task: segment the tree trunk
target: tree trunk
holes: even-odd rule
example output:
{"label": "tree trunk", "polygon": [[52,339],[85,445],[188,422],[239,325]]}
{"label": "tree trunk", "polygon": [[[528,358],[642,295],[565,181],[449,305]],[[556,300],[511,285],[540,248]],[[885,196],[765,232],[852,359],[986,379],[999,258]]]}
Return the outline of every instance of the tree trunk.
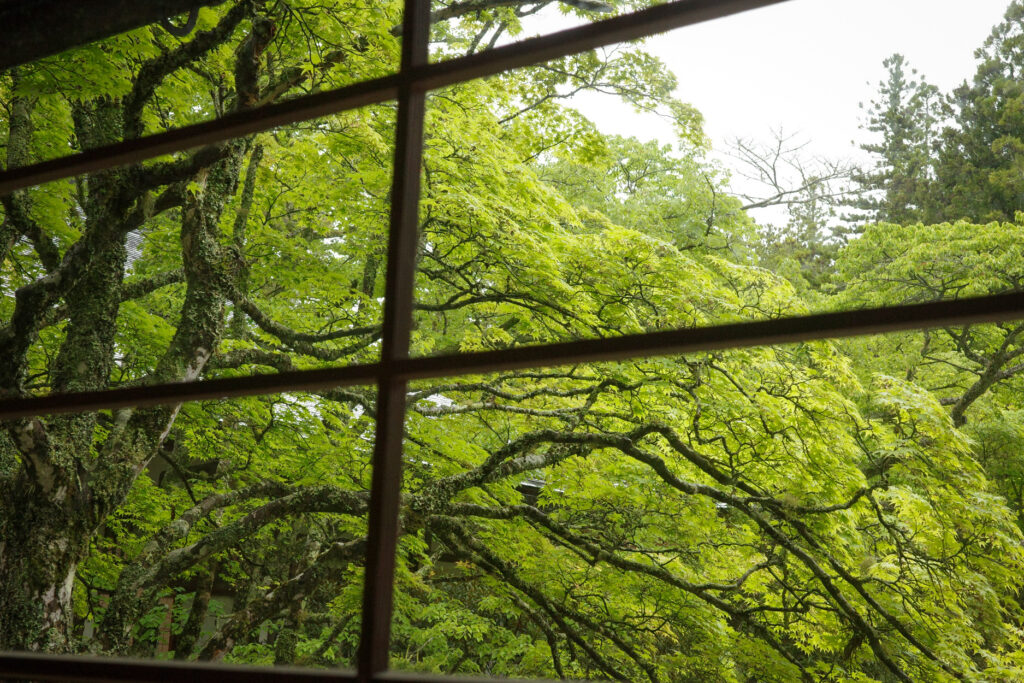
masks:
{"label": "tree trunk", "polygon": [[82,527],[83,515],[67,504],[46,499],[34,494],[31,486],[16,486],[4,491],[0,511],[0,615],[0,650],[25,651],[68,652],[75,649],[77,639],[71,630],[74,617],[71,598],[78,563],[85,555],[90,534]]}

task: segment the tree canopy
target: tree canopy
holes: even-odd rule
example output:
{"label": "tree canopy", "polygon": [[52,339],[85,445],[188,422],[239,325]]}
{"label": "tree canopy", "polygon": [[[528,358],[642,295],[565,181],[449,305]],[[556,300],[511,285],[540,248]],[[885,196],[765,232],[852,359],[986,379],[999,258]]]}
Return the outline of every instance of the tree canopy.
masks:
{"label": "tree canopy", "polygon": [[[1020,586],[1024,492],[1021,324],[1005,324],[420,381],[407,394],[401,527],[391,658],[395,669],[504,676],[665,681],[1013,680],[1023,676]],[[859,236],[815,262],[816,278],[798,280],[728,188],[728,173],[710,158],[699,112],[675,97],[676,79],[660,61],[633,44],[574,56],[430,93],[427,107],[412,353],[451,353],[800,315],[809,311],[957,298],[1020,289],[1022,228],[1011,207],[989,197],[965,220],[944,224],[906,197],[898,174],[932,182],[929,172],[908,171],[893,140],[876,149],[889,163],[871,181],[889,204]],[[10,420],[0,436],[0,649],[331,666],[349,666],[357,648],[377,396],[372,386]],[[2,197],[2,395],[28,396],[373,362],[379,349],[395,106],[384,103]],[[12,70],[0,78],[7,169],[387,73],[399,62],[400,3],[233,0],[201,11],[197,33],[178,39],[152,26]],[[434,58],[474,52],[516,32],[541,7],[587,18],[648,3],[444,2],[434,9]],[[566,100],[584,89],[602,92],[674,122],[673,145],[603,134]],[[1009,90],[1021,13],[1016,2],[986,47],[990,80]],[[988,178],[1008,198],[1016,181],[1005,163]],[[818,213],[807,211],[801,234],[821,237]],[[964,117],[956,135],[983,135]],[[893,111],[906,103],[890,79]]]}

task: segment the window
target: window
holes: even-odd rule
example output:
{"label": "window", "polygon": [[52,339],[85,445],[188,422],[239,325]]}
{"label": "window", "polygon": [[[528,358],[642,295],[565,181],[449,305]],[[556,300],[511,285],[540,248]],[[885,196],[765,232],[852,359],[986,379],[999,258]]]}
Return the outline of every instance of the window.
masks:
{"label": "window", "polygon": [[[366,544],[338,545],[333,560],[365,553],[357,650],[352,649],[355,674],[281,668],[259,670],[258,677],[269,679],[421,680],[418,675],[389,672],[396,585],[396,554],[426,551],[400,547],[399,524],[416,525],[415,515],[430,512],[401,506],[403,494],[428,505],[429,489],[451,481],[431,475],[429,458],[420,455],[443,443],[403,442],[408,419],[420,420],[440,436],[482,404],[565,380],[565,387],[587,375],[595,402],[603,391],[643,391],[641,378],[661,372],[643,363],[665,356],[722,350],[741,366],[741,353],[799,353],[784,345],[853,336],[1024,319],[1024,294],[1017,291],[946,300],[868,307],[850,311],[781,316],[701,326],[676,323],[623,335],[567,335],[570,341],[546,342],[542,334],[523,337],[530,343],[466,352],[458,344],[439,348],[417,348],[417,329],[441,319],[422,316],[473,296],[486,301],[490,273],[475,276],[476,289],[465,293],[454,287],[426,300],[416,288],[433,264],[416,256],[420,247],[421,183],[425,144],[432,144],[427,94],[595,48],[772,4],[780,0],[679,0],[507,45],[494,44],[470,55],[429,62],[428,47],[432,3],[427,0],[407,0],[400,28],[376,37],[383,41],[401,36],[401,64],[396,72],[372,60],[376,44],[372,40],[347,55],[317,48],[319,60],[363,60],[360,82],[319,81],[310,92],[277,101],[260,99],[260,89],[237,90],[236,98],[251,97],[247,105],[215,111],[194,111],[194,119],[163,121],[160,132],[116,142],[98,130],[95,144],[82,143],[82,152],[62,156],[51,146],[48,160],[18,167],[14,164],[0,176],[0,192],[7,195],[49,182],[61,193],[82,192],[81,176],[137,164],[131,180],[155,191],[181,193],[176,205],[181,212],[195,211],[195,230],[184,237],[184,249],[208,249],[235,255],[227,261],[211,259],[182,264],[180,273],[147,270],[149,254],[129,238],[123,266],[138,273],[138,284],[163,277],[178,278],[173,282],[234,288],[224,304],[233,312],[223,320],[229,326],[247,315],[253,326],[238,337],[236,366],[226,365],[216,377],[197,381],[190,367],[204,368],[210,351],[198,343],[181,347],[203,354],[173,359],[112,354],[115,363],[123,364],[125,380],[122,387],[97,389],[88,382],[65,381],[51,394],[49,384],[35,394],[0,400],[0,416],[10,421],[46,415],[73,421],[87,414],[108,434],[125,428],[124,420],[171,419],[178,409],[187,412],[208,405],[185,439],[210,441],[210,448],[257,453],[262,439],[278,437],[281,449],[295,448],[303,419],[366,425],[352,443],[330,445],[352,456],[348,461],[301,463],[302,476],[313,477],[327,467],[342,469],[367,494],[306,508],[300,493],[289,504],[308,512],[347,510],[352,529],[366,529]],[[264,241],[263,272],[202,232],[213,223],[242,215],[246,174],[239,171],[238,205],[225,214],[201,203],[206,183],[219,182],[214,175],[197,183],[189,173],[188,160],[235,153],[239,169],[275,174],[291,187],[307,188],[278,205],[272,197],[259,197],[277,222],[292,226],[283,232],[304,240],[301,216],[328,208],[333,201],[359,207],[365,220],[358,231],[339,224],[292,252],[273,241]],[[0,656],[0,677],[58,680],[164,680],[175,677],[249,680],[253,672],[228,666],[166,662],[146,663],[10,653]],[[586,549],[593,543],[544,514],[557,505],[562,483],[535,478],[533,460],[521,461],[519,495],[563,543]],[[73,320],[67,329],[81,334],[81,345],[112,343],[118,334],[160,335],[173,346],[182,328],[162,326],[159,300],[132,321],[133,331],[75,329]],[[54,306],[45,289],[59,280],[37,273],[39,286],[25,289],[9,303],[12,324]],[[290,156],[303,141],[288,139],[295,127],[337,131],[339,147],[303,151],[323,161],[310,169]],[[466,557],[509,578],[515,571],[456,525],[431,531],[438,538],[462,539]],[[738,495],[725,480],[705,512],[727,528],[737,507],[772,503],[757,500],[755,491]],[[293,344],[318,345],[306,365],[274,360],[276,339],[286,338]],[[390,148],[392,124],[395,150],[390,173],[365,174],[359,160]],[[50,463],[32,458],[30,443],[23,454],[39,483],[55,496],[61,487],[48,478]],[[137,234],[172,249],[175,234],[140,220]],[[519,413],[548,419],[573,407],[556,401],[546,406],[524,405]],[[276,148],[264,151],[243,144],[244,136],[276,130]],[[316,399],[326,392],[344,392],[349,411],[333,413]],[[292,17],[295,40],[308,39],[302,24],[322,10],[311,6]],[[615,488],[637,486],[635,472],[624,466],[607,485],[612,496]],[[843,592],[831,595],[850,620],[864,619]],[[241,49],[259,53],[271,39],[270,28],[262,45],[258,25]],[[444,477],[459,477],[470,469],[455,453],[440,454],[453,465]],[[69,374],[109,373],[111,369],[78,365],[65,361]],[[83,280],[76,306],[101,305]],[[595,444],[562,438],[566,458]],[[675,437],[670,429],[652,427],[635,439],[655,434],[671,446]],[[321,268],[293,288],[289,272],[301,268]],[[633,360],[629,373],[619,376],[601,363]],[[634,458],[657,470],[664,467],[655,456],[638,449]],[[594,677],[613,676],[619,670],[612,661],[591,670]],[[226,424],[236,431],[243,442],[227,444],[218,432]],[[260,298],[247,296],[239,281],[264,284]],[[135,384],[138,368],[152,369],[150,376],[167,380]],[[192,73],[217,94],[217,74]],[[322,68],[323,61],[294,74],[285,69],[277,75],[296,78]],[[22,428],[26,442],[41,437],[29,419]],[[160,111],[138,110],[140,131]],[[453,580],[458,580],[460,556],[446,557]],[[248,401],[244,416],[260,415],[260,424],[251,424],[234,407]],[[502,438],[512,445],[524,435],[511,427]],[[164,433],[156,445],[170,451],[176,443]],[[538,603],[556,622],[559,605]],[[785,503],[795,510],[814,507],[796,498]],[[739,623],[746,616],[728,605],[723,610]],[[715,589],[687,584],[684,588],[698,595]],[[365,113],[357,123],[347,119],[346,114],[360,108]],[[335,195],[327,202],[316,193],[327,185]],[[877,631],[866,620],[862,632],[869,641]],[[882,658],[886,649],[873,641],[866,646]],[[245,517],[225,522],[222,530],[245,524]],[[810,361],[827,367],[830,360],[824,352]],[[245,88],[244,70],[235,73],[236,88]],[[644,669],[642,653],[631,652],[638,670]],[[275,471],[266,475],[270,481],[294,476]],[[691,485],[666,474],[679,491]],[[889,392],[894,405],[899,402],[904,387]],[[799,553],[799,546],[781,541],[785,552]],[[202,335],[204,322],[193,319],[195,335]],[[519,371],[504,379],[492,380],[499,371]],[[950,669],[952,665],[938,660],[923,665]],[[728,372],[715,375],[727,392]],[[498,318],[491,330],[503,329],[508,317]],[[870,604],[872,594],[860,590],[858,599]],[[898,631],[904,627],[894,620],[883,628]],[[313,319],[319,328],[296,332]],[[646,588],[640,581],[631,589],[644,596]],[[31,368],[21,367],[8,371],[31,375]],[[755,420],[751,414],[719,419]],[[635,410],[646,410],[640,398],[631,404]],[[612,643],[618,635],[597,628]],[[163,374],[161,363],[179,363]],[[350,3],[361,11],[375,11],[373,7]],[[605,659],[597,651],[589,655],[596,663]],[[826,571],[812,561],[804,569]],[[471,10],[473,3],[446,5]],[[764,630],[763,624],[748,622],[748,628]],[[8,386],[22,385],[21,379],[11,377]],[[320,307],[325,301],[335,308],[325,313]],[[894,675],[908,677],[895,663]],[[142,202],[121,209],[141,210]],[[358,252],[358,263],[344,260]],[[812,539],[812,531],[793,526]],[[329,215],[320,225],[334,226]],[[594,565],[602,551],[592,550]],[[680,384],[678,391],[699,391]],[[684,444],[678,444],[678,453],[689,452]],[[503,508],[520,504],[509,498]],[[487,42],[499,38],[484,31]],[[841,401],[837,394],[820,400]],[[484,477],[477,462],[474,476]],[[165,412],[140,410],[157,406]],[[154,203],[166,195],[154,192]],[[193,504],[203,508],[199,494]],[[274,48],[287,53],[285,43]],[[199,149],[188,156],[174,154]],[[130,415],[123,408],[141,409]],[[458,221],[450,212],[443,218]]]}

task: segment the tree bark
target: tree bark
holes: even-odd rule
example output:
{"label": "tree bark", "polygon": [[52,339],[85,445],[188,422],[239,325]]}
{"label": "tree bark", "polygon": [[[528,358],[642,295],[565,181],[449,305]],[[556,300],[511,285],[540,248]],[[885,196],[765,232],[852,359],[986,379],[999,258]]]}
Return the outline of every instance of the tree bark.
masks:
{"label": "tree bark", "polygon": [[64,486],[51,491],[49,495],[40,495],[38,488],[22,478],[2,490],[0,502],[0,615],[0,650],[23,651],[70,652],[76,644],[70,631],[73,615],[71,597],[78,564],[88,551],[89,529],[84,528],[82,509],[65,492]]}

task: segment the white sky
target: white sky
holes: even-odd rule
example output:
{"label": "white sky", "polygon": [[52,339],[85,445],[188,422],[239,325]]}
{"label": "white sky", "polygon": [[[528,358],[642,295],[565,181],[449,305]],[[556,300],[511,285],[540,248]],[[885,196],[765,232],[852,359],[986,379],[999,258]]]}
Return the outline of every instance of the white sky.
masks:
{"label": "white sky", "polygon": [[[778,126],[810,139],[819,153],[840,157],[853,155],[852,139],[862,138],[858,129],[861,113],[858,104],[872,99],[884,74],[882,60],[896,51],[905,55],[912,66],[944,92],[972,76],[975,67],[974,52],[1001,18],[1009,0],[791,0],[785,3],[681,29],[650,39],[645,48],[662,59],[679,78],[678,97],[696,106],[704,114],[706,130],[717,145],[736,136],[765,138]],[[608,96],[589,95],[574,102],[606,132],[672,141],[669,125],[652,117],[640,117]]]}
{"label": "white sky", "polygon": [[[809,143],[805,153],[840,160],[864,160],[855,143],[866,139],[858,127],[864,114],[859,105],[876,97],[878,83],[885,75],[881,60],[900,51],[917,70],[945,93],[974,74],[974,53],[1001,19],[1009,0],[792,0],[781,4],[681,29],[650,39],[645,48],[662,59],[679,79],[678,98],[696,106],[705,116],[705,129],[719,152],[736,136],[770,141],[773,129],[781,129]],[[604,132],[674,142],[669,123],[651,115],[640,115],[611,96],[591,93],[575,98],[573,103]],[[555,30],[570,24],[564,18],[544,21],[544,30]]]}

